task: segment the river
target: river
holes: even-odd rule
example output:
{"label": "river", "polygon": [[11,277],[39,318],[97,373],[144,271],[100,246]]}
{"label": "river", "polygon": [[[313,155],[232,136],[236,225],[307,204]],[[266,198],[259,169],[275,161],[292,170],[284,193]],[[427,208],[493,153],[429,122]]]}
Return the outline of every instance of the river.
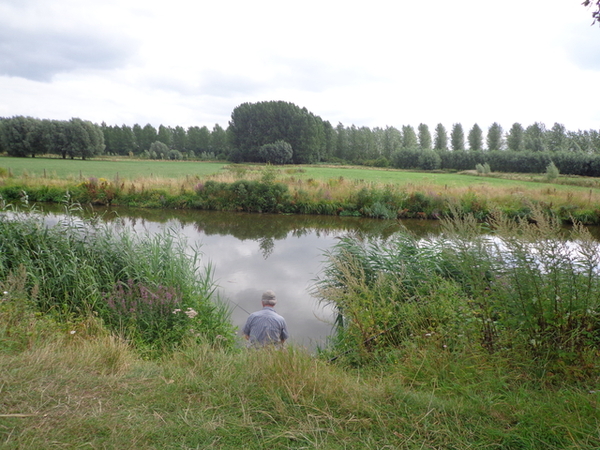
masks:
{"label": "river", "polygon": [[[249,313],[259,309],[262,292],[269,289],[274,290],[278,299],[276,310],[287,319],[291,342],[312,349],[325,344],[332,331],[333,311],[311,295],[311,289],[323,266],[326,251],[334,245],[338,237],[357,232],[368,237],[387,237],[405,227],[419,235],[435,233],[439,222],[411,220],[407,221],[382,220],[346,217],[253,214],[200,211],[149,210],[125,208],[87,210],[83,215],[95,214],[104,221],[117,227],[129,228],[137,233],[155,233],[169,229],[186,239],[190,246],[200,246],[203,266],[210,263],[214,271],[214,279],[220,299],[230,307],[232,323],[241,330]],[[57,206],[45,206],[40,209],[47,215],[46,221],[51,224],[62,219],[61,208]]]}

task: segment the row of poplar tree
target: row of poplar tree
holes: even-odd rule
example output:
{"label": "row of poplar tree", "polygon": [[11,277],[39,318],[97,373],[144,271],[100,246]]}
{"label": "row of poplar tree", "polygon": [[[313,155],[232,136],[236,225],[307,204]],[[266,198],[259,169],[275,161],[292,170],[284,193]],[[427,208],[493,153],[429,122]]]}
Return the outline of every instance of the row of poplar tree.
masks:
{"label": "row of poplar tree", "polygon": [[[157,159],[217,159],[238,162],[308,163],[329,162],[342,162],[405,168],[436,168],[463,169],[474,161],[487,163],[485,155],[494,152],[507,152],[501,158],[517,161],[530,153],[539,161],[541,153],[550,155],[567,154],[577,155],[578,161],[586,160],[582,155],[600,155],[600,134],[597,130],[569,131],[561,124],[556,123],[549,129],[539,122],[525,127],[515,122],[507,132],[496,122],[484,132],[476,123],[466,132],[460,123],[453,124],[449,131],[440,123],[431,131],[428,125],[376,128],[339,125],[334,127],[327,121],[292,103],[280,101],[267,101],[255,103],[243,103],[233,110],[227,130],[217,124],[211,129],[205,126],[177,127],[144,125],[98,125],[76,118],[69,121],[50,120],[19,116],[0,119],[0,150],[12,156],[34,156],[44,154],[55,154],[67,158],[87,158],[101,154],[126,155]],[[510,155],[513,151],[522,156],[515,158]]]}

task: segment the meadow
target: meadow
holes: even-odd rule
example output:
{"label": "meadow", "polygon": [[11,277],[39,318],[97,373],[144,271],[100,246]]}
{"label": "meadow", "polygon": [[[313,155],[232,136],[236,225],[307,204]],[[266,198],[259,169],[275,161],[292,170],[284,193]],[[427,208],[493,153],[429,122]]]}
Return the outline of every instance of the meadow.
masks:
{"label": "meadow", "polygon": [[437,219],[449,213],[449,204],[460,205],[461,211],[472,213],[484,220],[497,208],[514,217],[527,217],[534,206],[538,206],[568,222],[574,219],[586,224],[600,224],[600,192],[597,179],[562,176],[550,182],[543,174],[519,175],[494,173],[484,176],[472,171],[457,173],[414,172],[400,170],[337,166],[288,166],[236,165],[211,162],[131,160],[126,158],[111,160],[60,160],[49,158],[5,158],[0,158],[0,193],[7,201],[15,201],[26,192],[32,201],[61,202],[67,191],[73,200],[83,203],[158,208],[212,209],[226,211],[344,215],[351,215],[385,219],[418,218]]}

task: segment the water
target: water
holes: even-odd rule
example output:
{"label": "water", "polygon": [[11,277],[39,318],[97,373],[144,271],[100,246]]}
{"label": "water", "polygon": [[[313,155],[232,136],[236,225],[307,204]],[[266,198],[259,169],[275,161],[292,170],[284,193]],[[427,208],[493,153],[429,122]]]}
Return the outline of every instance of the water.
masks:
{"label": "water", "polygon": [[[129,228],[139,233],[155,233],[169,229],[186,238],[190,246],[200,245],[202,256],[201,264],[211,263],[214,270],[214,279],[218,286],[217,290],[223,301],[230,306],[232,323],[241,330],[249,313],[261,308],[260,300],[263,292],[270,289],[276,292],[278,300],[276,310],[287,319],[291,342],[313,349],[325,344],[332,331],[333,312],[331,308],[323,305],[310,294],[325,260],[324,253],[336,243],[337,238],[354,232],[371,237],[388,237],[405,226],[415,233],[423,235],[434,232],[440,224],[429,221],[403,221],[402,225],[397,221],[315,216],[250,214],[192,211],[137,210],[121,208],[114,208],[109,210],[96,210],[103,220],[119,227]],[[62,218],[60,207],[45,207],[48,223],[55,223]]]}

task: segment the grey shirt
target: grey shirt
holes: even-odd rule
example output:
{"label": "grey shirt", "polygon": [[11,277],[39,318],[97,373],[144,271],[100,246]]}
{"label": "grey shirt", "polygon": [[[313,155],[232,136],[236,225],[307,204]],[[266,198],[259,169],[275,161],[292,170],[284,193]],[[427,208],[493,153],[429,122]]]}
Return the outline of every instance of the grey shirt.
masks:
{"label": "grey shirt", "polygon": [[266,305],[262,310],[252,313],[248,318],[242,330],[244,335],[249,336],[250,343],[256,345],[264,345],[272,343],[276,344],[284,341],[289,338],[286,322],[284,318],[275,312],[274,308]]}

